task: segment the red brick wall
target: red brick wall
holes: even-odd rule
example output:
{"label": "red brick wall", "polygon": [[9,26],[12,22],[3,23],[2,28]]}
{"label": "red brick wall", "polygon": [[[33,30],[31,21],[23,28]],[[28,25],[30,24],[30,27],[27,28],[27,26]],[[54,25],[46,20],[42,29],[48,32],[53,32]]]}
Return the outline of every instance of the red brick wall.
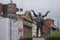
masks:
{"label": "red brick wall", "polygon": [[0,15],[3,15],[1,14],[3,11],[3,7],[1,3],[0,4]]}
{"label": "red brick wall", "polygon": [[[16,12],[17,11],[16,8],[16,4],[14,2],[12,5],[13,5],[12,9],[13,8],[11,12]],[[9,5],[11,5],[10,3],[6,5],[8,5],[8,8],[10,8]]]}
{"label": "red brick wall", "polygon": [[51,33],[51,29],[50,25],[53,24],[54,26],[54,20],[50,19],[45,19],[44,22],[45,25],[43,27],[43,31],[44,35],[49,35]]}
{"label": "red brick wall", "polygon": [[45,19],[44,22],[45,25],[49,25],[53,24],[54,26],[54,20],[50,19]]}

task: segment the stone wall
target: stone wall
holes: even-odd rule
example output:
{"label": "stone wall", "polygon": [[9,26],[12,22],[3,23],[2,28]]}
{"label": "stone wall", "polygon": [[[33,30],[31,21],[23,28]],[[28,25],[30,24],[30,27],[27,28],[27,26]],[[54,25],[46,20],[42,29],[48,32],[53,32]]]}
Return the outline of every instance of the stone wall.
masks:
{"label": "stone wall", "polygon": [[28,37],[32,36],[32,27],[30,27],[24,26],[24,37]]}

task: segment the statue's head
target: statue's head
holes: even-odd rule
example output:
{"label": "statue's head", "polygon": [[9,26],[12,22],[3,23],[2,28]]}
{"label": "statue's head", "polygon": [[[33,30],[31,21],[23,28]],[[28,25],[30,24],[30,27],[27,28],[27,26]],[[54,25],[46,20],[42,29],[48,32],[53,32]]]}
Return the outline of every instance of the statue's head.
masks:
{"label": "statue's head", "polygon": [[40,11],[38,15],[41,16],[41,15]]}

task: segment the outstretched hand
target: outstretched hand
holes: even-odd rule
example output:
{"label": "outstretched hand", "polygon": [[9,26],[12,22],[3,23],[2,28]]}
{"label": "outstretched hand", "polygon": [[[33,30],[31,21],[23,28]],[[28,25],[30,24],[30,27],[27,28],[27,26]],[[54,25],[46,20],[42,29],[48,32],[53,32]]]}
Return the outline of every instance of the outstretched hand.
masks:
{"label": "outstretched hand", "polygon": [[33,11],[35,10],[30,10]]}
{"label": "outstretched hand", "polygon": [[36,18],[37,16],[34,10],[31,10],[33,13]]}
{"label": "outstretched hand", "polygon": [[31,11],[35,14],[35,12],[36,11],[32,10]]}
{"label": "outstretched hand", "polygon": [[48,13],[50,13],[50,11],[45,12]]}

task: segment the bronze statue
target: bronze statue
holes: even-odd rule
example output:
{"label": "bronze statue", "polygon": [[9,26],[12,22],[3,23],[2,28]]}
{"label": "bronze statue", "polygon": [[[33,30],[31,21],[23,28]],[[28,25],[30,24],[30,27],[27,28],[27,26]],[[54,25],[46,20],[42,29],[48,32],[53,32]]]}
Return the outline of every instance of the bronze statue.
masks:
{"label": "bronze statue", "polygon": [[41,15],[40,11],[37,16],[35,12],[34,10],[31,10],[33,13],[35,17],[37,17],[37,21],[36,22],[37,28],[36,35],[38,38],[38,32],[40,28],[41,37],[42,35],[43,37],[43,32],[42,31],[44,30],[42,30],[44,23],[43,24],[44,16],[45,18],[50,11],[47,11],[45,15]]}

